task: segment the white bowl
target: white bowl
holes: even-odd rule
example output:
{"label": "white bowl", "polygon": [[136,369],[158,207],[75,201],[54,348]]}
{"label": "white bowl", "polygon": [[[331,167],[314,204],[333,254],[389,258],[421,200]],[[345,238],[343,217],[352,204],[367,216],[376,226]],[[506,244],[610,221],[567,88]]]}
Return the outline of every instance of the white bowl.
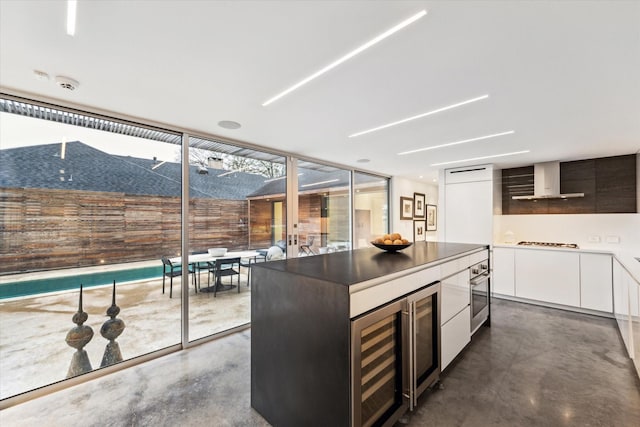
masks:
{"label": "white bowl", "polygon": [[223,256],[226,254],[227,250],[227,248],[209,248],[208,251],[209,255],[215,257]]}

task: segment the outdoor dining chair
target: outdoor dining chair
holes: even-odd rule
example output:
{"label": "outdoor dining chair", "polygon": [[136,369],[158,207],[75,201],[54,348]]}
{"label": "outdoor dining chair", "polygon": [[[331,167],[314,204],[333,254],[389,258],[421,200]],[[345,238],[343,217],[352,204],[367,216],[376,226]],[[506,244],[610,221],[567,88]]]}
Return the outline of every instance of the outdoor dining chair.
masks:
{"label": "outdoor dining chair", "polygon": [[312,236],[308,236],[306,244],[301,244],[299,250],[299,255],[303,255],[307,256],[311,255],[315,255],[315,253],[311,247],[312,247],[315,237],[316,236],[310,235]]}
{"label": "outdoor dining chair", "polygon": [[[240,266],[246,268],[247,270],[247,285],[245,286],[250,287],[251,271],[252,264],[254,264],[258,262],[264,262],[265,260],[265,256],[261,254],[253,257],[241,258],[240,262]],[[260,253],[260,251],[256,252]],[[266,256],[266,251],[265,254]]]}
{"label": "outdoor dining chair", "polygon": [[221,282],[222,277],[231,277],[231,285],[233,285],[233,276],[237,276],[238,280],[238,294],[240,291],[240,257],[236,258],[231,258],[217,259],[214,263],[210,263],[209,273],[214,275],[214,297],[215,297],[219,287],[225,286]]}
{"label": "outdoor dining chair", "polygon": [[[172,263],[168,257],[163,256],[161,257],[163,264],[163,284],[162,293],[165,294],[165,283],[166,277],[170,277],[170,298],[172,298],[172,283],[174,277],[180,277],[182,274],[182,270],[181,266],[176,266]],[[188,268],[189,275],[195,272]],[[194,286],[196,286],[195,277],[195,273],[194,276]]]}

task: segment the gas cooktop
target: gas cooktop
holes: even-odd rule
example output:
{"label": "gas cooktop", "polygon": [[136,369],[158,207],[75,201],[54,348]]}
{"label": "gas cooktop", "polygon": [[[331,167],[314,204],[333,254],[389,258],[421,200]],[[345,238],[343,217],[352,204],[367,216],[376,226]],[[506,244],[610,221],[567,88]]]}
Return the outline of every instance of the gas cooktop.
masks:
{"label": "gas cooktop", "polygon": [[579,248],[577,244],[569,243],[563,243],[543,242],[521,241],[517,243],[519,244],[517,245],[527,246],[541,246],[545,247],[568,248],[577,249]]}

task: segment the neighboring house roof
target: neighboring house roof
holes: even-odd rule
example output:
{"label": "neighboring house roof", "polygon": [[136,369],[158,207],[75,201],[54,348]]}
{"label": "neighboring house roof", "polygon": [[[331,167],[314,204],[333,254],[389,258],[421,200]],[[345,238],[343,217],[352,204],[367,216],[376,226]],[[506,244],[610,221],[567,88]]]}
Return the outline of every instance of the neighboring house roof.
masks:
{"label": "neighboring house roof", "polygon": [[[298,179],[298,188],[300,192],[316,192],[330,189],[334,190],[340,188],[349,189],[350,179],[350,171],[346,170],[322,171],[306,169],[298,169],[299,174]],[[286,193],[286,179],[279,179],[269,181],[263,186],[254,192],[247,195],[248,198],[254,198]],[[385,179],[377,176],[362,174],[358,174],[358,184],[372,183],[379,183]]]}
{"label": "neighboring house roof", "polygon": [[[66,143],[64,158],[61,157],[61,143],[49,144],[0,150],[0,187],[48,188],[55,189],[113,192],[121,192],[127,194],[168,196],[177,197],[181,196],[181,164],[167,162],[153,169],[158,163],[147,159],[111,155],[78,141]],[[208,169],[208,174],[198,174],[198,166],[190,166],[190,197],[199,198],[212,198],[232,200],[244,200],[249,193],[254,192],[265,183],[263,176],[239,172],[235,172],[221,177],[217,176],[227,171],[215,169]]]}
{"label": "neighboring house roof", "polygon": [[[231,200],[242,200],[246,199],[248,193],[252,192],[263,185],[266,178],[260,175],[241,172],[232,172],[224,169],[206,168],[190,165],[189,181],[191,192],[190,197],[203,197],[194,195],[194,190],[199,194],[204,194],[204,197]],[[146,159],[117,156],[123,160],[136,165],[142,168],[149,169],[156,166],[153,172],[162,176],[168,179],[180,181],[181,179],[182,167],[180,163],[166,162],[162,164],[157,161]],[[199,172],[206,169],[206,173]]]}

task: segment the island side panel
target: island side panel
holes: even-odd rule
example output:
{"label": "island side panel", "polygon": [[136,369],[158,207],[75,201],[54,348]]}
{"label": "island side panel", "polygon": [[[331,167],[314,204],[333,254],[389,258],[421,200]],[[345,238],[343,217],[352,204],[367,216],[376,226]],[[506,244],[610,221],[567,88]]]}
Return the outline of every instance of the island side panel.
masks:
{"label": "island side panel", "polygon": [[251,330],[251,405],[272,424],[279,426],[348,426],[350,418],[350,331],[348,287],[316,279],[260,267],[252,270]]}

